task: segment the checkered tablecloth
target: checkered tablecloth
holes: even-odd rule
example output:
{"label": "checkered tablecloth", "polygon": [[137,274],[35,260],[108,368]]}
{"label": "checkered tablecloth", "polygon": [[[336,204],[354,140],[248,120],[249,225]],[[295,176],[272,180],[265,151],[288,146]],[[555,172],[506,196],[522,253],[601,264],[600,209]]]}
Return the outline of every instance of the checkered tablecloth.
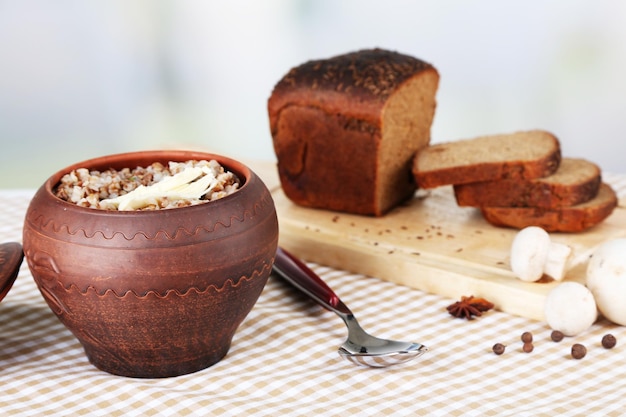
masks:
{"label": "checkered tablecloth", "polygon": [[[228,355],[219,363],[198,373],[165,379],[137,379],[118,377],[99,371],[89,363],[79,343],[48,309],[24,263],[12,290],[0,304],[0,411],[1,415],[136,416],[224,415],[228,416],[407,415],[476,416],[607,415],[624,413],[626,402],[626,329],[601,320],[583,335],[557,343],[550,341],[550,329],[543,323],[492,311],[473,321],[452,318],[444,309],[453,301],[369,277],[309,264],[353,310],[363,326],[375,335],[425,343],[431,350],[412,362],[386,369],[362,368],[340,358],[336,351],[347,335],[343,322],[335,315],[312,303],[279,279],[272,276],[255,307],[238,330]],[[20,241],[23,217],[33,191],[4,191],[0,191],[0,242]],[[521,333],[533,332],[535,349],[530,353],[522,353]],[[583,343],[589,351],[581,361],[570,358],[572,343]],[[613,350],[602,349],[600,338],[609,332],[614,334],[619,342]],[[491,351],[496,341],[508,346],[501,357]]]}

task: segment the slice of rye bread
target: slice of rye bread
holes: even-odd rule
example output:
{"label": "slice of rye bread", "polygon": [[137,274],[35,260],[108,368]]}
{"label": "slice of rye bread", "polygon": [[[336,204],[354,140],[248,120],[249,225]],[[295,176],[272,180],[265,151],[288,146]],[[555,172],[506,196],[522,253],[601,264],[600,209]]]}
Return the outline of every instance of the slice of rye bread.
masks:
{"label": "slice of rye bread", "polygon": [[485,136],[431,145],[417,152],[413,162],[412,171],[418,186],[426,189],[444,185],[461,184],[508,179],[530,179],[548,176],[556,171],[561,161],[560,143],[556,137],[550,133],[542,130],[532,130],[506,134]]}
{"label": "slice of rye bread", "polygon": [[549,176],[541,178],[528,180],[523,179],[514,180],[487,181],[475,183],[454,185],[454,191],[456,200],[459,206],[479,207],[483,206],[502,207],[533,207],[552,208],[577,205],[590,200],[597,195],[602,180],[600,168],[595,164],[584,159],[568,158],[563,158],[556,172]]}
{"label": "slice of rye bread", "polygon": [[602,183],[596,197],[589,201],[578,205],[551,209],[532,207],[481,207],[482,214],[487,221],[493,225],[503,227],[508,227],[520,229],[530,226],[539,226],[549,232],[581,232],[601,222],[611,214],[618,204],[618,200],[615,192],[608,184]]}

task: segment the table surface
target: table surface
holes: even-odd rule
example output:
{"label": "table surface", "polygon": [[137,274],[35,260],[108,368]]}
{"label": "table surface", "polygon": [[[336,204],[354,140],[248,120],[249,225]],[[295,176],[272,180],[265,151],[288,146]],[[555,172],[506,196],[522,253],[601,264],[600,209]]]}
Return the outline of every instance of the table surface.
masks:
{"label": "table surface", "polygon": [[[546,324],[493,310],[472,321],[452,318],[445,307],[455,301],[370,277],[313,264],[308,264],[345,300],[366,330],[378,336],[420,342],[431,348],[422,358],[387,369],[361,368],[340,358],[336,350],[346,338],[346,328],[340,318],[316,305],[275,277],[271,277],[259,300],[236,334],[229,353],[219,364],[192,374],[166,379],[135,379],[110,375],[90,365],[78,341],[53,315],[38,291],[25,262],[12,289],[0,305],[0,411],[5,415],[173,416],[192,415],[274,416],[279,415],[474,415],[479,416],[528,415],[618,415],[626,404],[626,328],[601,320],[584,334],[556,343],[550,340],[550,330]],[[24,214],[34,190],[0,190],[0,242],[20,241]],[[525,330],[534,334],[534,351],[524,354],[520,337]],[[573,343],[584,343],[589,353],[581,360],[571,359],[570,350]],[[599,343],[605,333],[613,333],[619,342],[609,351]],[[497,342],[507,345],[504,355],[496,356],[491,347]],[[272,187],[276,181],[268,175],[266,182]]]}

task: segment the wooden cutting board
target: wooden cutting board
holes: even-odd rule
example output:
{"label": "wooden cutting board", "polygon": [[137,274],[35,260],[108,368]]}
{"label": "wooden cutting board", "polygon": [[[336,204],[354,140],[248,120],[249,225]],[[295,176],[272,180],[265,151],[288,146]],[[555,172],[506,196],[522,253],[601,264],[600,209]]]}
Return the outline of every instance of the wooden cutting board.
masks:
{"label": "wooden cutting board", "polygon": [[[275,168],[266,166],[256,171],[271,189],[278,213],[280,232],[280,245],[305,260],[378,278],[456,300],[465,295],[484,297],[495,304],[497,309],[513,314],[543,321],[543,306],[546,295],[557,283],[553,281],[536,283],[522,282],[514,277],[509,266],[509,252],[516,230],[495,227],[488,224],[476,209],[457,207],[451,187],[442,187],[416,197],[383,217],[377,218],[304,208],[293,204],[283,193],[273,172]],[[608,239],[626,236],[626,209],[620,205],[606,221],[586,232],[575,234],[552,234],[553,240],[573,247],[574,259],[565,279],[584,283],[587,260],[596,246]]]}

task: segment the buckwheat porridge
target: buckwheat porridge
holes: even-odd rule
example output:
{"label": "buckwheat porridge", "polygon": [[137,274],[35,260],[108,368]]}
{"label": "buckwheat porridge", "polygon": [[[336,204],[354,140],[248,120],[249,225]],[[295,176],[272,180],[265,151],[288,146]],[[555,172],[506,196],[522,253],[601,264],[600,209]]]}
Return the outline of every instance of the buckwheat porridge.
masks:
{"label": "buckwheat porridge", "polygon": [[235,192],[240,187],[240,180],[231,172],[227,171],[215,160],[192,160],[184,162],[169,162],[167,166],[157,162],[146,167],[126,168],[120,170],[110,169],[99,171],[82,168],[74,170],[63,176],[54,191],[57,197],[80,206],[106,210],[149,210],[174,208],[200,204],[219,199]]}

